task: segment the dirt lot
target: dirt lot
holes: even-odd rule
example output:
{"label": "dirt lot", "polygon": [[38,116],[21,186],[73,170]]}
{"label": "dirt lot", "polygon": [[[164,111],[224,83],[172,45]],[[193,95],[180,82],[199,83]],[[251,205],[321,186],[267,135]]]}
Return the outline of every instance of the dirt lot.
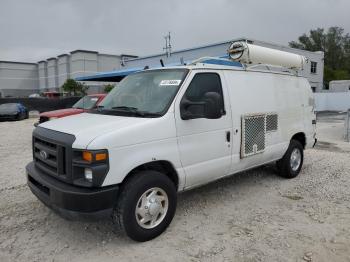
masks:
{"label": "dirt lot", "polygon": [[183,193],[179,197],[177,213],[168,230],[155,240],[144,243],[135,243],[117,231],[109,220],[96,222],[81,222],[64,220],[48,209],[34,197],[26,186],[24,167],[31,159],[31,132],[33,128],[33,119],[17,122],[0,123],[0,261],[183,261],[350,261],[350,148],[348,143],[342,142],[342,119],[326,116],[319,119],[319,146],[305,152],[305,162],[300,176],[292,180],[286,180],[276,176],[274,166],[266,166],[225,179],[195,190]]}

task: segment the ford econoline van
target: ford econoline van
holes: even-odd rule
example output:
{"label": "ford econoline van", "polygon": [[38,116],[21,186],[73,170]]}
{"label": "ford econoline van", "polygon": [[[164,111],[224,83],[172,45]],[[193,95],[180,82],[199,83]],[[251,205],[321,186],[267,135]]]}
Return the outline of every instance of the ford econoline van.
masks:
{"label": "ford econoline van", "polygon": [[106,97],[97,109],[90,112],[42,123],[33,131],[33,161],[26,166],[29,187],[36,196],[48,206],[64,216],[95,215],[110,215],[117,224],[124,229],[128,236],[137,241],[147,241],[159,235],[167,228],[174,216],[177,202],[177,193],[190,189],[245,170],[276,161],[280,175],[286,178],[295,178],[303,167],[304,149],[314,146],[315,140],[315,119],[313,93],[306,78],[289,73],[258,69],[248,69],[244,67],[201,62],[190,65],[145,70],[127,76]]}

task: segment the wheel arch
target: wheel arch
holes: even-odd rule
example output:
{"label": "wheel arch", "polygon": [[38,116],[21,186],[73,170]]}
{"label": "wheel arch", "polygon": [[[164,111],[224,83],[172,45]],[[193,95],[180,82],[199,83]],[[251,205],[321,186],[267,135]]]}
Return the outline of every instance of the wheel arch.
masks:
{"label": "wheel arch", "polygon": [[295,134],[291,137],[291,140],[295,140],[301,143],[304,149],[305,149],[306,143],[306,136],[304,132],[299,132]]}
{"label": "wheel arch", "polygon": [[153,161],[142,164],[132,169],[125,177],[122,182],[123,183],[132,177],[136,175],[137,175],[138,172],[146,170],[150,170],[157,171],[161,173],[170,178],[170,179],[174,184],[177,190],[179,189],[179,176],[177,172],[172,163],[166,160],[155,160],[157,161]]}

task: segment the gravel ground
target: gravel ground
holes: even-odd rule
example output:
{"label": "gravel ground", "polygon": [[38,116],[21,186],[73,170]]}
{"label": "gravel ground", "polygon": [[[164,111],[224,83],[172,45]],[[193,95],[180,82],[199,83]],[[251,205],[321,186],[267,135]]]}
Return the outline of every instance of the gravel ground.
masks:
{"label": "gravel ground", "polygon": [[[24,166],[31,160],[31,133],[35,119],[30,119],[25,121],[0,123],[0,261],[170,261],[350,261],[350,151],[348,145],[328,135],[334,123],[328,125],[323,122],[320,134],[320,146],[305,152],[305,162],[300,176],[291,180],[283,179],[277,176],[274,166],[267,166],[245,172],[179,195],[178,208],[174,219],[167,231],[159,237],[146,243],[135,243],[116,230],[110,221],[88,222],[68,221],[61,218],[47,208],[35,198],[25,184]],[[328,138],[322,142],[322,133]],[[334,129],[340,130],[340,125]]]}

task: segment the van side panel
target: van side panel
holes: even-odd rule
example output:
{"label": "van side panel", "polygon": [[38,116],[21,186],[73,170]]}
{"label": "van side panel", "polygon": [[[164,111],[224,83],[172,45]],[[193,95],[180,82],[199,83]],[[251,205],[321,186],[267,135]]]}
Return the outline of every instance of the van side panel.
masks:
{"label": "van side panel", "polygon": [[302,100],[304,111],[304,127],[306,138],[306,148],[309,148],[313,146],[315,141],[316,133],[316,116],[314,110],[315,110],[315,106],[314,95],[312,91],[311,87],[309,83],[306,79],[300,79],[300,89],[302,96]]}
{"label": "van side panel", "polygon": [[[300,78],[294,76],[248,71],[225,71],[225,77],[230,95],[231,106],[232,110],[233,130],[237,129],[238,131],[233,137],[233,148],[231,173],[237,172],[243,170],[282,158],[288,147],[291,137],[296,133],[304,131],[303,111],[300,88],[298,83]],[[266,114],[269,113],[278,113],[278,127],[276,131],[266,133],[265,140],[265,150],[261,153],[242,158],[241,154],[242,132],[242,117],[246,115],[255,114]]]}

